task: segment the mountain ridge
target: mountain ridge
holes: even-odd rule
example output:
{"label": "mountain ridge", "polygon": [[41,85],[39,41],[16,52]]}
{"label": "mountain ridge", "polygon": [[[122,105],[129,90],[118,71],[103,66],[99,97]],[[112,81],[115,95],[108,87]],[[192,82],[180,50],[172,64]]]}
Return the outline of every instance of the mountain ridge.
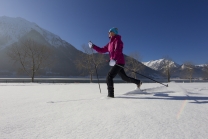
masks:
{"label": "mountain ridge", "polygon": [[175,68],[180,66],[180,65],[171,60],[165,59],[160,59],[158,60],[154,60],[146,62],[142,62],[143,64],[155,70],[161,70],[166,63],[169,63],[170,65],[170,67],[174,67]]}
{"label": "mountain ridge", "polygon": [[[187,70],[185,69],[189,68],[184,64],[182,64],[180,65],[175,62],[171,60],[165,59],[157,59],[159,60],[154,60],[146,62],[141,62],[145,65],[150,68],[160,72],[163,73],[164,73],[164,69],[165,70],[168,63],[170,64],[170,67],[171,77],[179,77],[184,78],[185,73],[186,75]],[[193,70],[193,77],[196,78],[202,77],[204,76],[204,72],[206,67],[204,67],[208,64],[202,64],[200,65],[192,65],[192,66],[190,65]]]}
{"label": "mountain ridge", "polygon": [[[82,74],[82,72],[77,69],[75,61],[76,59],[80,59],[80,55],[85,53],[81,52],[83,51],[78,50],[73,46],[69,43],[61,39],[59,36],[52,33],[38,26],[36,23],[30,22],[20,17],[15,17],[17,18],[2,16],[4,17],[0,17],[0,64],[1,62],[0,69],[0,75],[4,75],[5,72],[8,76],[11,75],[17,75],[18,67],[21,65],[14,65],[6,54],[10,47],[15,43],[21,42],[21,40],[32,38],[33,39],[39,43],[44,44],[52,48],[55,53],[53,56],[54,61],[57,61],[55,66],[49,69],[41,71],[42,72],[38,75],[45,76],[57,76],[61,77],[72,76],[89,76],[88,73]],[[160,72],[151,69],[151,68],[147,67],[143,64],[145,70],[141,71],[141,73],[147,75],[155,77],[157,77],[161,76]],[[99,70],[99,76],[106,76],[110,68],[107,62],[103,63],[103,67]],[[106,55],[104,56],[106,60],[106,61],[110,58]],[[95,54],[95,60],[97,55],[98,54]],[[127,57],[129,56],[124,56]],[[51,74],[46,74],[49,73]]]}
{"label": "mountain ridge", "polygon": [[[169,61],[171,66],[169,67],[173,67],[178,68],[183,66],[185,64],[181,64],[181,65],[177,63],[172,60],[167,60],[169,59],[162,58],[162,59],[147,61],[149,62],[141,62],[148,67],[149,67],[155,70],[161,70],[161,67],[165,64],[164,61]],[[207,65],[208,64],[202,64],[198,65],[193,65],[196,67],[203,67]]]}
{"label": "mountain ridge", "polygon": [[0,29],[1,47],[0,49],[2,49],[16,42],[21,38],[32,30],[34,30],[40,33],[45,39],[45,40],[49,42],[52,46],[57,47],[70,45],[72,45],[67,42],[63,40],[57,35],[54,34],[49,31],[42,28],[37,25],[36,23],[30,22],[20,17],[18,17],[14,18],[5,16],[1,16],[0,19]]}

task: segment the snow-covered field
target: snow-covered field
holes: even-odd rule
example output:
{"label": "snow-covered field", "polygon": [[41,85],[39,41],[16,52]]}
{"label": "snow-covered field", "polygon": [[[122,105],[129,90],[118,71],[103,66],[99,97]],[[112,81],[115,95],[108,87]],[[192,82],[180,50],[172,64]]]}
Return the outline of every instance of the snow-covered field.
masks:
{"label": "snow-covered field", "polygon": [[107,93],[106,84],[101,84],[102,94],[99,93],[99,89],[97,84],[63,84],[11,83],[0,83],[0,139],[208,139],[208,83],[170,83],[168,88],[156,83],[143,84],[142,87],[143,92],[133,91],[136,85],[132,84],[115,84],[115,98],[106,98]]}

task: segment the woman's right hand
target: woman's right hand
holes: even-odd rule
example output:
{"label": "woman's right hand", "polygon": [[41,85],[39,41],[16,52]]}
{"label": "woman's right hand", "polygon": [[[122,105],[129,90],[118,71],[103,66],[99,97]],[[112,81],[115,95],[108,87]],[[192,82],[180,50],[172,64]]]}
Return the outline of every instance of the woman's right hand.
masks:
{"label": "woman's right hand", "polygon": [[90,41],[88,42],[89,48],[93,48],[93,43]]}

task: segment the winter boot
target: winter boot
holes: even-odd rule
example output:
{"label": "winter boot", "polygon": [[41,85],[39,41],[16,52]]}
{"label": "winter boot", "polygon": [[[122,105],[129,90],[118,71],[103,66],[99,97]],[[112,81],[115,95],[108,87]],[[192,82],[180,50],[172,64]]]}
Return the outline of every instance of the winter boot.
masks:
{"label": "winter boot", "polygon": [[114,92],[108,92],[108,97],[114,98]]}
{"label": "winter boot", "polygon": [[142,84],[142,81],[141,80],[139,84],[137,84],[137,87],[139,90]]}

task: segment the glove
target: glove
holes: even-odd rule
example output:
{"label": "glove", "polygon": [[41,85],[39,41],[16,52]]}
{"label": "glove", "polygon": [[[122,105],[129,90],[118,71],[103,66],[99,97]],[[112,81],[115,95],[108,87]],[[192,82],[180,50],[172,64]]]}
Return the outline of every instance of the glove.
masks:
{"label": "glove", "polygon": [[89,48],[93,48],[93,43],[90,41],[88,42]]}
{"label": "glove", "polygon": [[110,66],[114,66],[116,63],[117,62],[113,59],[111,60],[110,60],[109,64]]}

